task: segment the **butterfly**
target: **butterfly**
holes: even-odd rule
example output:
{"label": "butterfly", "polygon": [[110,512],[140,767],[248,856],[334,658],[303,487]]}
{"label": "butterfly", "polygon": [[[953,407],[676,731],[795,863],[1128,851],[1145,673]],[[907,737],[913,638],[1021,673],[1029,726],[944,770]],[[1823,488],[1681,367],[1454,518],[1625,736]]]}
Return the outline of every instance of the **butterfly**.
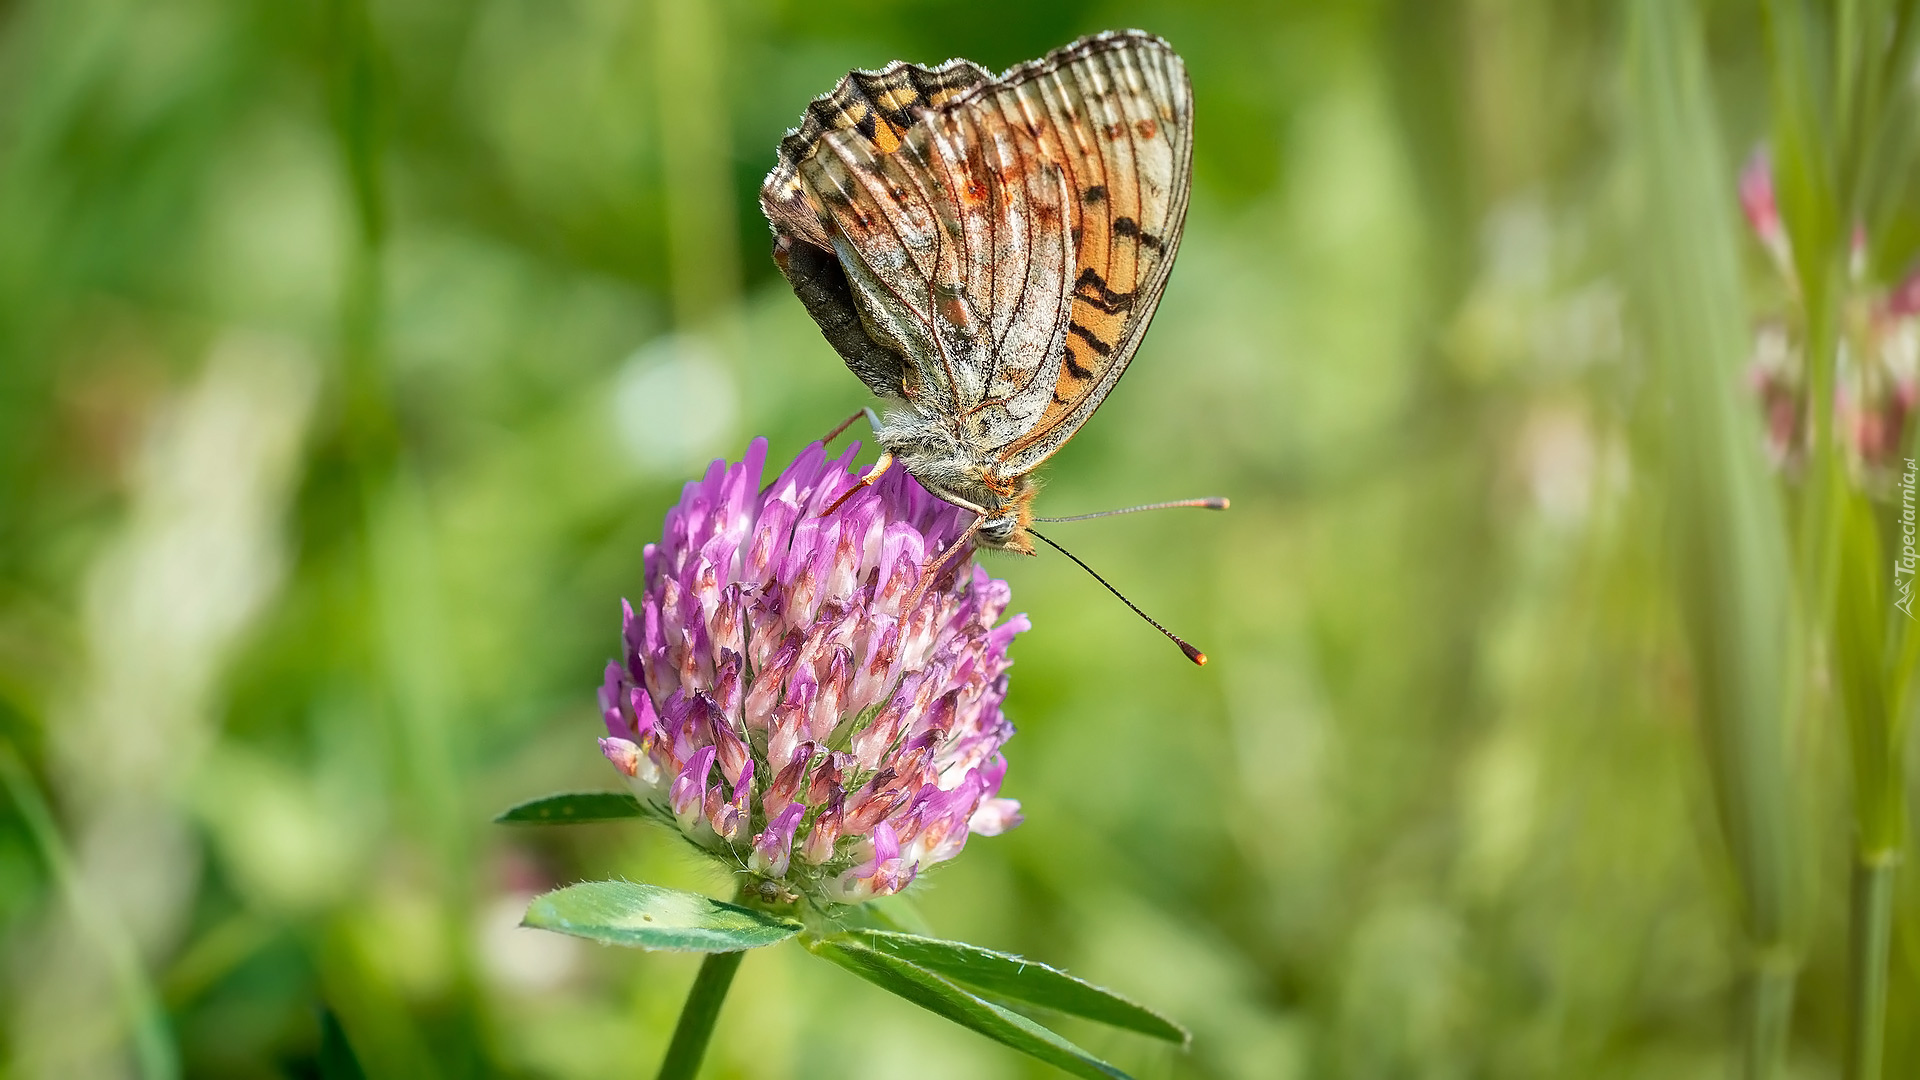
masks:
{"label": "butterfly", "polygon": [[1184,64],[1165,40],[1130,29],[1087,36],[997,76],[957,58],[932,69],[896,61],[877,71],[854,71],[809,105],[801,124],[783,139],[759,200],[775,234],[774,259],[830,344],[869,389],[895,402],[876,431],[884,453],[862,482],[870,483],[897,461],[934,495],[978,514],[969,536],[980,545],[1031,554],[1033,473],[1092,416],[1128,367],[1161,298],[1179,244],[1190,192],[1192,99]]}

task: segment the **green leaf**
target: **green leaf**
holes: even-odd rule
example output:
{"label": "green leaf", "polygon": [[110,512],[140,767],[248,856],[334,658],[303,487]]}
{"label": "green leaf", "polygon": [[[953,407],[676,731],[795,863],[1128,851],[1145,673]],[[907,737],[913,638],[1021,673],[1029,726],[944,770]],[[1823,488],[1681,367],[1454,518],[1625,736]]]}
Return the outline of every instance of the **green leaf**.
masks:
{"label": "green leaf", "polygon": [[1877,857],[1899,850],[1904,822],[1904,785],[1901,764],[1902,744],[1896,740],[1885,659],[1890,620],[1908,617],[1892,603],[1897,597],[1887,580],[1877,521],[1878,506],[1863,494],[1848,491],[1841,496],[1840,554],[1837,577],[1831,678],[1837,686],[1848,724],[1854,764],[1855,839],[1859,852]]}
{"label": "green leaf", "polygon": [[1129,1080],[1127,1074],[1093,1056],[1056,1033],[1015,1012],[981,999],[936,972],[872,947],[845,933],[802,941],[810,951],[907,1000],[1025,1054],[1087,1080]]}
{"label": "green leaf", "polygon": [[834,909],[831,921],[836,928],[844,930],[853,929],[891,931],[922,936],[931,936],[931,926],[910,897],[896,893],[843,908]]}
{"label": "green leaf", "polygon": [[844,936],[936,973],[970,989],[998,998],[1028,1003],[1183,1045],[1189,1041],[1189,1033],[1177,1023],[1121,996],[1046,965],[1009,954],[962,943],[882,930],[860,929],[847,932]]}
{"label": "green leaf", "polygon": [[331,1009],[321,1011],[321,1041],[318,1058],[318,1070],[322,1080],[365,1080],[366,1074],[354,1053],[336,1016]]}
{"label": "green leaf", "polygon": [[689,892],[621,881],[579,883],[538,897],[531,903],[522,925],[559,932],[607,944],[656,950],[716,952],[740,951],[775,944],[799,932],[801,924]]}
{"label": "green leaf", "polygon": [[529,800],[504,811],[494,819],[495,823],[509,825],[549,825],[601,822],[648,816],[646,810],[631,794],[616,792],[585,792],[581,793],[560,793]]}
{"label": "green leaf", "polygon": [[[1783,1073],[1804,906],[1807,771],[1797,751],[1796,727],[1805,689],[1785,515],[1762,455],[1758,411],[1740,390],[1753,339],[1741,278],[1735,181],[1722,156],[1698,5],[1667,0],[1640,0],[1632,6],[1627,94],[1631,159],[1638,177],[1635,299],[1656,384],[1645,413],[1661,462],[1650,474],[1663,490],[1676,598],[1690,648],[1693,693],[1718,815],[1739,890],[1749,968],[1742,1037],[1745,1075],[1772,1076]],[[1792,84],[1776,83],[1774,168],[1797,259],[1819,249],[1813,238],[1830,224],[1831,184],[1818,155],[1824,152],[1800,0],[1777,0],[1767,8],[1776,75]],[[1831,454],[1815,449],[1812,502]],[[1822,565],[1812,541],[1803,547],[1808,567]],[[1825,260],[1801,264],[1803,289],[1814,283],[1806,274]],[[1811,375],[1817,402],[1822,369],[1815,362]]]}

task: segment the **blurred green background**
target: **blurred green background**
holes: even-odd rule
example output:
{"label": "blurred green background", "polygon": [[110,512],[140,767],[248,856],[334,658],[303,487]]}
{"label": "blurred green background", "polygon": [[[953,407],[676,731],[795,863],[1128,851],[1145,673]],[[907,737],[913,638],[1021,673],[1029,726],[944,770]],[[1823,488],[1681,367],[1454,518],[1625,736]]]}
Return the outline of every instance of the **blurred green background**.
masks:
{"label": "blurred green background", "polygon": [[[1629,303],[1638,214],[1628,19],[1616,4],[1449,0],[1342,3],[889,3],[878,0],[16,0],[0,4],[0,747],[0,1053],[6,1077],[321,1075],[326,1010],[374,1077],[650,1075],[698,962],[689,956],[613,951],[514,927],[530,895],[566,881],[617,875],[720,894],[729,884],[671,837],[639,825],[522,832],[488,824],[504,805],[560,788],[613,788],[592,696],[649,542],[684,479],[764,433],[781,461],[867,400],[775,272],[754,196],[781,133],[848,68],[966,56],[996,70],[1103,27],[1139,26],[1166,36],[1187,60],[1196,96],[1195,187],[1183,250],[1153,331],[1109,404],[1048,467],[1042,514],[1212,493],[1233,497],[1228,515],[1173,513],[1057,527],[1054,535],[1214,659],[1196,670],[1062,558],[991,560],[1037,628],[1016,643],[1007,787],[1028,821],[933,874],[915,895],[939,934],[1032,955],[1162,1008],[1195,1030],[1189,1054],[1090,1026],[1062,1030],[1141,1077],[1697,1077],[1731,1069],[1746,945],[1668,561],[1645,361]],[[785,946],[750,955],[719,1025],[708,1076],[976,1078],[1057,1075]],[[1841,1052],[1847,823],[1844,731],[1815,712],[1794,734],[1804,893],[1790,1063],[1797,1076],[1833,1075]],[[1765,41],[1748,5],[1709,4],[1703,31],[1722,163],[1742,160],[1768,127]],[[1894,943],[1888,1075],[1920,1072],[1920,905],[1903,891]],[[1738,251],[1758,304],[1781,291],[1745,234]]]}

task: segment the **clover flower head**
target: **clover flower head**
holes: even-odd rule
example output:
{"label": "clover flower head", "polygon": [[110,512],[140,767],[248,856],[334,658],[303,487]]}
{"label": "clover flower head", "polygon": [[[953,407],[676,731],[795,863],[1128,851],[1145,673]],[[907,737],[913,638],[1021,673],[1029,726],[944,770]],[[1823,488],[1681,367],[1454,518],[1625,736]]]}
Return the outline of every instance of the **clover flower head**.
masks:
{"label": "clover flower head", "polygon": [[763,489],[766,440],[755,440],[740,464],[715,463],[667,515],[663,539],[644,550],[644,589],[639,605],[623,605],[624,656],[607,667],[599,698],[608,733],[600,747],[643,804],[732,868],[752,873],[772,893],[851,903],[900,891],[924,869],[957,854],[970,834],[994,835],[1020,822],[1017,802],[997,796],[1007,766],[1000,750],[1013,731],[1000,709],[1007,688],[1008,644],[1029,624],[1023,615],[1001,621],[1011,590],[965,558],[942,565],[942,556],[963,534],[967,513],[928,494],[904,469],[892,471],[827,513],[857,482],[850,468],[857,444],[835,460],[816,442]]}

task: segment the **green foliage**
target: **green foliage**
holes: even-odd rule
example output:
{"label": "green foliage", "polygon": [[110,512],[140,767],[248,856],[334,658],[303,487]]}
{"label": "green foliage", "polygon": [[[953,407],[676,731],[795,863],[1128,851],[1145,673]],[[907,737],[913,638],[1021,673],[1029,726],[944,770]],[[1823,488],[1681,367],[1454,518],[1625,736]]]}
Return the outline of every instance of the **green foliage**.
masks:
{"label": "green foliage", "polygon": [[805,943],[809,951],[910,1002],[1070,1074],[1094,1080],[1128,1080],[1126,1074],[1028,1018],[975,995],[935,971],[847,936],[810,937]]}
{"label": "green foliage", "polygon": [[318,1070],[321,1080],[365,1080],[365,1074],[356,1057],[335,1014],[330,1011],[321,1013],[321,1041],[318,1059]]}
{"label": "green foliage", "polygon": [[533,799],[516,805],[494,817],[497,825],[550,825],[592,823],[647,817],[649,812],[630,794],[618,792],[586,792],[582,793],[559,793]]}
{"label": "green foliage", "polygon": [[[1832,433],[1799,476],[1769,475],[1742,368],[1762,314],[1810,342],[1823,381],[1845,336],[1852,223],[1867,226],[1866,287],[1890,284],[1920,252],[1912,0],[1700,5],[1399,0],[1371,3],[885,4],[870,0],[702,3],[23,0],[0,13],[0,739],[18,760],[0,804],[0,1070],[10,1075],[317,1075],[334,1051],[315,1015],[329,1009],[367,1076],[627,1076],[664,1059],[697,956],[604,948],[516,927],[531,900],[570,881],[614,877],[714,895],[729,885],[659,830],[494,828],[493,812],[534,792],[612,789],[593,694],[666,506],[707,461],[765,433],[782,459],[868,401],[772,268],[754,196],[781,133],[846,69],[961,54],[1002,66],[1118,22],[1161,32],[1185,55],[1197,90],[1196,189],[1179,263],[1139,358],[1096,418],[1048,465],[1040,512],[1061,515],[1200,493],[1232,496],[1229,514],[1119,517],[1050,533],[1213,659],[1195,671],[1063,559],[995,560],[1036,629],[1016,645],[1007,785],[1027,822],[969,847],[911,894],[931,930],[1115,985],[1193,1026],[1188,1051],[1060,1016],[1061,1034],[1135,1076],[1723,1076],[1747,1055],[1744,989],[1766,981],[1795,1074],[1837,1074],[1864,1039],[1851,998],[1885,1000],[1883,1076],[1920,1074],[1920,897],[1906,868],[1851,896],[1842,868],[1868,850],[1911,866],[1909,743],[1920,642],[1885,592],[1893,503],[1851,488]],[[787,948],[756,951],[720,1015],[704,1076],[814,1080],[926,1060],[951,1077],[1059,1075]],[[1729,165],[1769,145],[1805,291],[1786,286],[1738,222]],[[1001,993],[930,970],[933,999],[999,1024]],[[908,963],[865,943],[867,971]]]}
{"label": "green foliage", "polygon": [[[1118,995],[1046,966],[984,948],[894,931],[854,928],[802,936],[806,949],[946,1019],[1078,1076],[1124,1079],[1126,1075],[1043,1026],[996,1003],[1013,1000],[1137,1032],[1185,1046],[1189,1034],[1175,1023]],[[647,949],[732,954],[777,943],[801,932],[800,923],[682,891],[608,880],[579,884],[536,898],[523,924],[607,944]],[[661,1069],[661,1078],[695,1075],[739,960],[703,964]]]}
{"label": "green foliage", "polygon": [[584,938],[598,943],[657,950],[708,952],[731,952],[763,947],[792,937],[802,929],[798,922],[679,890],[622,881],[600,881],[577,884],[537,897],[528,908],[523,925]]}
{"label": "green foliage", "polygon": [[1645,185],[1642,296],[1665,398],[1660,436],[1673,539],[1676,592],[1688,628],[1707,758],[1739,885],[1751,958],[1746,1018],[1746,1076],[1777,1076],[1785,1057],[1799,940],[1802,847],[1798,827],[1802,777],[1794,767],[1789,721],[1797,671],[1793,662],[1792,581],[1779,502],[1754,448],[1760,440],[1754,409],[1730,392],[1748,358],[1750,330],[1738,270],[1733,177],[1721,158],[1698,28],[1687,5],[1643,2],[1634,11],[1636,116]]}
{"label": "green foliage", "polygon": [[876,950],[944,977],[968,989],[997,999],[1021,1002],[1088,1019],[1185,1046],[1191,1035],[1176,1023],[1121,996],[1035,961],[971,945],[898,932],[856,929],[837,935],[835,939]]}

